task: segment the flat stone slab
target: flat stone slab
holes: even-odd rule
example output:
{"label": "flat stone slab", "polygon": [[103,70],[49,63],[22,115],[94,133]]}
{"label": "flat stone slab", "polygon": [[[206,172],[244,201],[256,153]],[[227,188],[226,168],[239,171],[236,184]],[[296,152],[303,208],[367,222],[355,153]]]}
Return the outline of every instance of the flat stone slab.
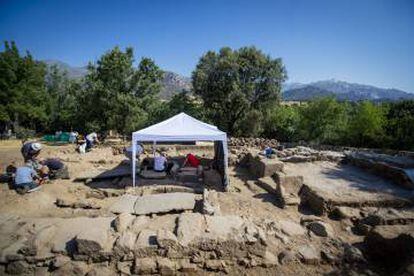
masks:
{"label": "flat stone slab", "polygon": [[357,167],[350,165],[335,164],[331,162],[321,161],[309,163],[286,164],[284,170],[287,175],[299,175],[303,176],[304,183],[322,199],[326,202],[333,206],[346,206],[350,207],[373,206],[386,206],[383,204],[389,202],[388,207],[393,202],[409,202],[414,195],[414,191],[409,191],[394,185],[391,181],[369,173]]}
{"label": "flat stone slab", "polygon": [[119,199],[110,209],[110,211],[116,214],[125,213],[133,213],[134,211],[134,207],[135,203],[138,198],[138,196],[128,195],[124,195],[119,198]]}
{"label": "flat stone slab", "polygon": [[137,198],[135,204],[133,208],[133,214],[140,215],[144,215],[156,213],[165,213],[175,211],[193,210],[195,205],[195,198],[194,194],[186,193],[167,193],[165,194],[158,194],[142,196]]}

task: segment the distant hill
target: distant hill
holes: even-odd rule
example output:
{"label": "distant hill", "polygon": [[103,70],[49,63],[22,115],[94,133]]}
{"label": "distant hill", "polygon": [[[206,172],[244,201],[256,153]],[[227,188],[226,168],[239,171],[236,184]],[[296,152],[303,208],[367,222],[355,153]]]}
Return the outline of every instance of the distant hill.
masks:
{"label": "distant hill", "polygon": [[70,79],[79,79],[86,75],[87,71],[87,70],[86,66],[82,67],[75,67],[71,66],[68,64],[58,60],[43,60],[44,64],[45,62],[48,67],[52,67],[50,66],[55,65],[62,71],[66,71]]}
{"label": "distant hill", "polygon": [[301,84],[295,83],[294,86],[284,85],[285,89],[283,93],[283,100],[300,101],[306,101],[317,97],[332,96],[339,100],[358,101],[364,100],[381,101],[395,101],[405,99],[414,99],[414,94],[393,88],[389,89],[384,88],[380,88],[373,86],[354,83],[349,83],[344,81],[332,80],[327,80],[310,83],[311,84]]}
{"label": "distant hill", "polygon": [[[164,71],[162,82],[162,86],[160,96],[163,99],[167,99],[171,98],[175,94],[180,92],[183,90],[191,90],[191,78],[187,77],[181,75],[170,71]],[[66,71],[70,79],[79,79],[87,74],[87,70],[86,66],[84,67],[73,67],[63,62],[56,60],[44,60],[48,67],[55,65],[62,71]]]}
{"label": "distant hill", "polygon": [[173,95],[178,93],[184,90],[191,90],[192,85],[191,84],[191,78],[183,76],[179,74],[169,71],[164,71],[163,79],[162,81],[161,98],[168,99],[172,97]]}

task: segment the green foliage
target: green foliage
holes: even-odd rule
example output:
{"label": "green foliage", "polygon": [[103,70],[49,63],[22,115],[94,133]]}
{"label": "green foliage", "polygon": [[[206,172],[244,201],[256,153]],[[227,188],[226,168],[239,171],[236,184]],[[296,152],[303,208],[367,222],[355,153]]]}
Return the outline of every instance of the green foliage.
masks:
{"label": "green foliage", "polygon": [[0,110],[0,120],[3,121],[3,129],[5,123],[8,124],[12,123],[15,127],[21,126],[39,130],[46,126],[48,117],[47,113],[48,99],[44,83],[46,69],[44,64],[33,59],[29,52],[25,56],[21,56],[14,42],[9,43],[5,41],[5,47],[4,51],[0,53]]}
{"label": "green foliage", "polygon": [[[277,103],[280,96],[282,82],[286,79],[286,72],[281,59],[274,59],[253,47],[245,47],[238,50],[233,50],[229,48],[222,48],[218,53],[210,51],[201,57],[192,76],[193,91],[196,95],[200,96],[207,111],[211,119],[222,129],[232,134],[237,134],[243,130],[237,128],[243,125],[242,122],[248,120],[245,116],[257,117],[257,111],[261,112],[268,107]],[[259,126],[255,130],[260,131]]]}
{"label": "green foliage", "polygon": [[347,104],[342,104],[333,98],[327,97],[329,98],[321,98],[310,102],[302,108],[300,110],[300,130],[302,139],[319,143],[340,143],[346,132],[347,124],[349,119],[348,112],[348,108]]}
{"label": "green foliage", "polygon": [[385,137],[385,111],[383,106],[379,106],[367,101],[365,101],[358,104],[349,124],[347,135],[354,146],[362,146],[377,147],[383,145]]}
{"label": "green foliage", "polygon": [[390,104],[388,110],[386,117],[388,122],[386,128],[386,130],[388,137],[392,137],[391,146],[395,148],[403,148],[411,150],[414,150],[414,101],[413,100],[409,101],[404,101]]}
{"label": "green foliage", "polygon": [[145,58],[142,59],[137,69],[133,68],[134,57],[132,48],[128,48],[123,53],[117,46],[115,48],[103,55],[98,61],[96,65],[92,64],[88,65],[88,74],[85,79],[85,89],[81,100],[83,109],[81,113],[89,125],[85,125],[85,130],[91,130],[92,126],[102,131],[113,129],[124,134],[130,133],[132,129],[138,129],[143,127],[148,120],[147,119],[157,104],[157,95],[160,90],[160,82],[162,73],[152,60]]}
{"label": "green foliage", "polygon": [[136,130],[168,118],[181,112],[207,122],[216,124],[221,129],[234,136],[265,136],[287,142],[302,140],[326,144],[368,147],[387,147],[414,150],[414,100],[392,103],[374,104],[370,102],[350,103],[338,101],[332,98],[320,98],[302,105],[286,106],[279,104],[281,84],[286,78],[285,69],[280,59],[273,59],[253,47],[248,47],[237,50],[223,48],[218,52],[208,51],[200,60],[192,76],[193,94],[187,91],[174,95],[170,101],[163,101],[158,98],[163,73],[151,59],[143,58],[135,68],[133,49],[128,47],[124,52],[117,47],[103,54],[96,63],[88,65],[88,73],[85,78],[77,81],[69,80],[66,74],[54,66],[47,68],[45,64],[34,60],[30,53],[21,56],[14,42],[6,42],[4,51],[0,53],[0,132],[12,126],[18,138],[26,138],[32,136],[37,132],[73,129],[84,133],[92,131],[104,132],[113,129],[127,135]]}
{"label": "green foliage", "polygon": [[280,141],[289,142],[298,141],[299,137],[300,111],[298,106],[286,106],[280,105],[273,108],[267,113],[264,124],[264,135],[267,137],[277,137]]}

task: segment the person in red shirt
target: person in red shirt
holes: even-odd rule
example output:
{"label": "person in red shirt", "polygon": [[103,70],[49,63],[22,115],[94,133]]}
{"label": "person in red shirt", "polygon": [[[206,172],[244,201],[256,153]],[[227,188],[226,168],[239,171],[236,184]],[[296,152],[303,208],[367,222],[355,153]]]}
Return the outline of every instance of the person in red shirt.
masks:
{"label": "person in red shirt", "polygon": [[193,154],[189,153],[189,155],[188,153],[182,167],[184,167],[188,164],[189,166],[197,168],[200,164],[200,160],[195,156]]}

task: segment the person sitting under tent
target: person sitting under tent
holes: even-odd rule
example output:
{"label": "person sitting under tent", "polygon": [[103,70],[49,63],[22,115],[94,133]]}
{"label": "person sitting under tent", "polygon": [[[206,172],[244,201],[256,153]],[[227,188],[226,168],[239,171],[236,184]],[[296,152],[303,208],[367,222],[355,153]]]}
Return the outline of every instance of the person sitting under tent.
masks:
{"label": "person sitting under tent", "polygon": [[93,147],[95,143],[99,143],[99,141],[98,136],[96,132],[93,132],[89,134],[85,137],[86,139],[86,151],[90,151],[92,147]]}
{"label": "person sitting under tent", "polygon": [[194,155],[190,153],[188,154],[187,154],[186,158],[182,166],[183,167],[187,166],[187,165],[191,167],[198,168],[200,165],[200,160]]}
{"label": "person sitting under tent", "polygon": [[162,153],[160,154],[158,153],[154,158],[154,165],[153,170],[157,172],[163,172],[170,173],[170,171],[174,164],[173,162],[168,162],[168,160],[166,156],[166,153]]}

